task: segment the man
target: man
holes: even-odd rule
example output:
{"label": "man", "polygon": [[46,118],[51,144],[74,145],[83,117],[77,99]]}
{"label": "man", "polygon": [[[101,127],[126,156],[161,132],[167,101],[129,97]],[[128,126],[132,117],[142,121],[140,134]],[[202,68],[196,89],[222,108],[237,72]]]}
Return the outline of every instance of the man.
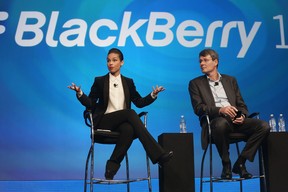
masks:
{"label": "man", "polygon": [[[243,133],[249,137],[243,150],[234,165],[232,171],[241,177],[247,179],[253,176],[246,170],[245,163],[247,159],[252,162],[253,161],[258,148],[269,133],[269,125],[264,121],[254,118],[246,118],[248,114],[248,109],[241,95],[236,78],[226,75],[218,73],[219,55],[214,49],[204,49],[199,54],[199,59],[201,71],[205,75],[195,78],[189,82],[189,92],[194,112],[199,118],[203,115],[208,114],[210,119],[212,137],[222,161],[223,169],[221,175],[222,179],[232,179],[231,164],[229,153],[229,133],[234,132]],[[207,123],[201,122],[202,130],[202,148],[205,149],[208,145],[208,132]]]}

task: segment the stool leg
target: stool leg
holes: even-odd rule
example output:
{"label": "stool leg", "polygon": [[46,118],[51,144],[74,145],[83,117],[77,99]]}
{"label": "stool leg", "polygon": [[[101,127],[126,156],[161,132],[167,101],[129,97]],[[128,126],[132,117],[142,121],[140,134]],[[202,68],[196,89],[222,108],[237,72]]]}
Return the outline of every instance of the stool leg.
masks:
{"label": "stool leg", "polygon": [[88,182],[87,183],[88,175],[88,168],[91,152],[91,146],[90,148],[86,159],[85,170],[84,185],[84,192],[87,192],[87,188]]}
{"label": "stool leg", "polygon": [[[152,192],[151,175],[150,166],[149,160],[149,158],[146,152],[146,158],[147,172],[148,182],[148,186],[149,192]],[[147,129],[147,113],[144,114],[143,123],[145,128]]]}
{"label": "stool leg", "polygon": [[90,169],[90,192],[93,192],[93,186],[94,188],[93,184],[94,172],[94,142],[91,147],[91,157],[90,166],[91,164]]}
{"label": "stool leg", "polygon": [[[238,142],[234,143],[236,144],[236,146],[238,157],[240,154],[240,152]],[[240,182],[240,192],[244,191],[243,190],[242,180],[238,181]]]}
{"label": "stool leg", "polygon": [[260,167],[259,166],[260,170],[260,176],[264,175],[263,176],[263,178],[260,177],[261,192],[264,191],[262,192],[267,192],[267,184],[266,179],[265,164],[263,154],[263,149],[261,145],[258,152],[259,153]]}
{"label": "stool leg", "polygon": [[204,151],[201,162],[201,166],[200,181],[200,192],[203,192],[203,179],[204,165],[205,158],[207,150],[207,147]]}
{"label": "stool leg", "polygon": [[[84,185],[84,192],[87,192],[88,178],[88,169],[90,172],[89,176],[90,192],[93,192],[93,185],[94,169],[94,145],[91,145],[91,146],[88,153],[85,166],[85,170]],[[90,171],[89,168],[89,160],[90,162]]]}
{"label": "stool leg", "polygon": [[209,172],[210,178],[210,192],[213,192],[213,183],[212,179],[213,173],[213,161],[212,156],[213,158],[212,149],[212,143],[210,143],[209,146],[209,151],[210,155],[209,153],[210,159],[209,158],[210,168],[210,174]]}
{"label": "stool leg", "polygon": [[93,192],[94,182],[93,183],[94,173],[94,141],[95,143],[94,134],[94,130],[93,117],[92,113],[89,113],[89,117],[91,124],[91,130],[90,128],[91,134],[91,146],[89,151],[88,158],[89,156],[91,157],[90,166],[90,192]]}
{"label": "stool leg", "polygon": [[129,169],[129,165],[128,154],[125,155],[126,167],[126,178],[128,182],[127,183],[127,192],[130,192],[130,184],[129,179],[130,181]]}
{"label": "stool leg", "polygon": [[146,153],[146,158],[147,172],[148,182],[148,186],[149,192],[152,192],[151,175],[150,167],[149,158],[147,154]]}

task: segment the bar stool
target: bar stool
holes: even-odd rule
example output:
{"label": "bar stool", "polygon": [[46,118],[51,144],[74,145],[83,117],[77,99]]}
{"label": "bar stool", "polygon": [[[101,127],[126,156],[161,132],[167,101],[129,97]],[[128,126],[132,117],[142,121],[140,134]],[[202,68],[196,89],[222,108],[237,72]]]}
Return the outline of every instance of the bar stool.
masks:
{"label": "bar stool", "polygon": [[[207,114],[202,116],[200,120],[205,117],[208,125],[208,134],[209,136],[208,141],[208,145],[204,151],[201,162],[200,184],[200,192],[204,191],[203,190],[203,183],[209,183],[210,185],[210,192],[213,192],[213,182],[239,182],[240,184],[240,192],[243,192],[243,183],[244,178],[238,178],[234,177],[230,180],[221,179],[220,177],[213,177],[213,161],[212,156],[213,158],[212,149],[212,144],[214,144],[212,138],[211,133],[210,120],[208,115]],[[260,146],[259,150],[258,148],[260,167],[259,165],[260,172],[259,176],[253,176],[252,179],[259,178],[263,180],[264,190],[264,192],[267,192],[264,161],[262,150],[262,146]],[[246,142],[248,138],[247,136],[241,133],[231,133],[229,136],[230,140],[230,144],[235,144],[238,156],[240,155],[239,144],[239,142]],[[209,147],[209,179],[207,180],[203,180],[204,165],[205,157],[208,149]],[[257,112],[258,113],[253,113],[247,118],[252,118],[254,117],[259,118],[259,113]]]}
{"label": "bar stool", "polygon": [[[87,156],[85,168],[84,188],[84,192],[87,192],[88,184],[89,186],[90,192],[93,192],[94,184],[126,184],[127,188],[127,192],[130,192],[130,183],[133,182],[148,181],[148,192],[152,192],[151,177],[149,158],[146,153],[146,161],[147,177],[131,179],[129,173],[129,163],[128,154],[125,155],[126,175],[126,179],[120,180],[107,180],[102,178],[98,178],[94,177],[94,173],[95,169],[94,164],[95,158],[94,160],[95,154],[95,143],[102,144],[115,144],[119,136],[119,133],[110,130],[100,129],[95,129],[93,125],[93,120],[91,111],[85,110],[84,113],[84,117],[86,125],[90,127],[91,135],[91,145]],[[138,116],[143,118],[143,124],[147,129],[147,116],[148,112],[141,112]],[[98,150],[99,153],[102,150]]]}

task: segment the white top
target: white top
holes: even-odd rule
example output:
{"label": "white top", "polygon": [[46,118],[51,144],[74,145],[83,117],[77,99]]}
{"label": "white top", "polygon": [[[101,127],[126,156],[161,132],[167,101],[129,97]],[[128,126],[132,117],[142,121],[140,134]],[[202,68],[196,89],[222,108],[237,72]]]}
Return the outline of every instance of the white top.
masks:
{"label": "white top", "polygon": [[207,77],[209,82],[210,88],[212,92],[214,98],[215,104],[218,107],[222,107],[231,106],[231,105],[228,100],[227,96],[222,83],[221,82],[221,76],[219,73],[219,79],[215,81],[214,81]]}
{"label": "white top", "polygon": [[105,114],[124,109],[126,105],[125,104],[125,99],[123,87],[121,79],[121,75],[119,75],[116,77],[112,75],[109,72],[109,97],[108,106],[106,111]]}

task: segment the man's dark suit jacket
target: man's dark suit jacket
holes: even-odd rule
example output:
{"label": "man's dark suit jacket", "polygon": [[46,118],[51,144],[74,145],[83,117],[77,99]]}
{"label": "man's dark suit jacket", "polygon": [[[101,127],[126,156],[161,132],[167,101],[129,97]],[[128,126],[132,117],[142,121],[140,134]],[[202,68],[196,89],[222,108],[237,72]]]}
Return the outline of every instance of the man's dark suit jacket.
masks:
{"label": "man's dark suit jacket", "polygon": [[[222,115],[219,112],[220,107],[216,107],[215,103],[209,83],[206,75],[203,75],[194,79],[189,82],[189,92],[194,112],[200,119],[203,115],[208,114],[211,120]],[[228,98],[229,103],[234,106],[239,110],[246,116],[248,115],[248,110],[246,105],[241,95],[239,87],[237,82],[235,78],[227,75],[221,74],[221,82]],[[202,148],[205,149],[208,144],[208,130],[206,121],[201,121],[202,132],[201,135]]]}
{"label": "man's dark suit jacket", "polygon": [[[87,109],[92,111],[93,113],[94,126],[97,127],[98,124],[105,112],[108,106],[109,96],[109,73],[104,76],[99,77],[95,77],[94,82],[91,88],[89,96],[87,96],[84,92],[82,96],[78,98],[82,105],[84,105]],[[151,94],[146,95],[148,96],[143,97],[137,92],[133,79],[125,77],[121,74],[121,79],[125,96],[125,99],[126,109],[131,109],[131,101],[136,107],[140,108],[144,107],[150,104],[156,100],[152,98]]]}

